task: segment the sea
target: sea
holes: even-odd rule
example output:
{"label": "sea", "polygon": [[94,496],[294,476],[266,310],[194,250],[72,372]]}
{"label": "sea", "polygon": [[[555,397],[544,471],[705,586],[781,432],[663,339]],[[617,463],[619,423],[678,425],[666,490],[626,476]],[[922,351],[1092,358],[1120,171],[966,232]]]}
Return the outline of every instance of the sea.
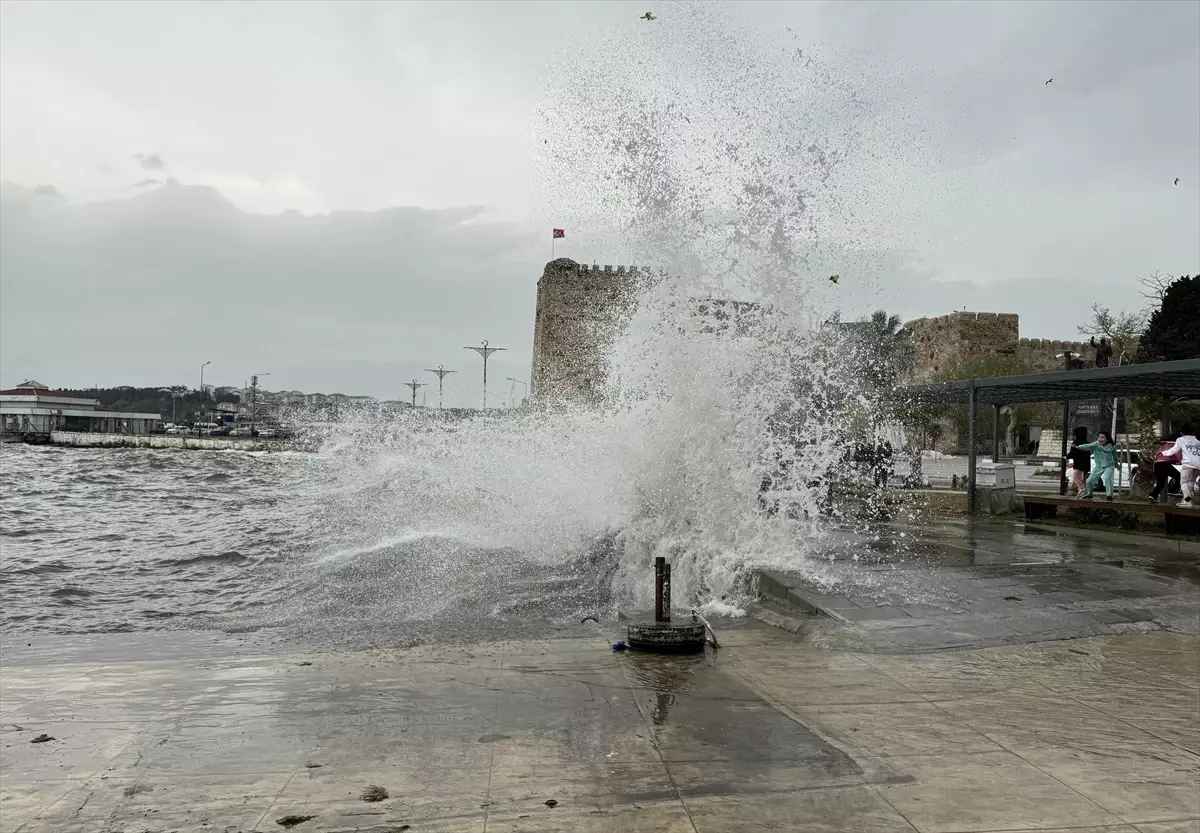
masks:
{"label": "sea", "polygon": [[392,521],[404,508],[381,511],[377,498],[390,493],[384,479],[363,477],[354,485],[339,477],[345,463],[336,454],[138,449],[88,449],[5,444],[0,452],[0,629],[8,639],[20,634],[89,634],[194,629],[241,632],[271,631],[324,644],[358,646],[514,634],[574,632],[581,618],[609,605],[611,593],[600,558],[580,558],[548,569],[512,547],[483,544],[449,532],[423,531]]}

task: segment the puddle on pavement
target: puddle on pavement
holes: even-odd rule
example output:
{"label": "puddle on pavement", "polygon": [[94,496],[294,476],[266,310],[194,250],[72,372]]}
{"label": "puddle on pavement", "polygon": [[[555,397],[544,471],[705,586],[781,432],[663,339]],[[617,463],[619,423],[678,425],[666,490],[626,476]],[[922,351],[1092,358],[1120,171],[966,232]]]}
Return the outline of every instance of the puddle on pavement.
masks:
{"label": "puddle on pavement", "polygon": [[644,652],[629,652],[624,672],[635,690],[642,690],[653,695],[654,703],[650,710],[650,716],[655,726],[667,724],[670,711],[678,697],[692,691],[695,673],[714,665],[715,657],[711,649],[706,649],[703,654],[680,655],[663,655]]}
{"label": "puddle on pavement", "polygon": [[[655,744],[665,761],[735,761],[742,778],[794,766],[814,767],[824,775],[859,775],[862,771],[853,759],[762,698],[750,686],[726,668],[730,662],[710,648],[700,655],[660,655],[643,652],[628,652],[620,661],[640,709],[652,728]],[[681,785],[679,789],[694,793],[720,792],[719,784]]]}

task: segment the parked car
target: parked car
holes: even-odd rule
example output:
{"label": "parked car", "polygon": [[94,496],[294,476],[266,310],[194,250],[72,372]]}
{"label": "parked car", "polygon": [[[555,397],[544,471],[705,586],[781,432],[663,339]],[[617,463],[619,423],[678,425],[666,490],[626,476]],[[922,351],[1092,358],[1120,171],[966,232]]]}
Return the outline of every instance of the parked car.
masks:
{"label": "parked car", "polygon": [[267,428],[259,431],[257,435],[261,438],[274,438],[278,435],[276,430],[271,428]]}
{"label": "parked car", "polygon": [[165,430],[166,435],[179,435],[189,433],[189,429],[183,426],[172,425]]}
{"label": "parked car", "polygon": [[247,426],[239,426],[229,431],[229,436],[234,437],[247,437],[251,436],[251,429]]}

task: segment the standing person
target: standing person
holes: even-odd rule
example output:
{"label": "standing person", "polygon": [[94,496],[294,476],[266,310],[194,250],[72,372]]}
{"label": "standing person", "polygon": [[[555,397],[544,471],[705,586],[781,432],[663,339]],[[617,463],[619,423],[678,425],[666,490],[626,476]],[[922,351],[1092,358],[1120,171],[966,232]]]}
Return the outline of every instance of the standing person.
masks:
{"label": "standing person", "polygon": [[894,466],[892,462],[894,450],[890,442],[886,440],[876,445],[873,454],[874,483],[876,487],[887,487],[890,478],[894,472]]}
{"label": "standing person", "polygon": [[1081,497],[1084,493],[1086,480],[1091,470],[1091,455],[1089,451],[1078,448],[1087,443],[1087,427],[1079,426],[1074,431],[1074,436],[1072,447],[1068,453],[1067,458],[1071,463],[1073,468],[1070,474],[1071,482],[1075,488],[1075,497]]}
{"label": "standing person", "polygon": [[1105,488],[1107,500],[1112,501],[1112,488],[1116,459],[1116,446],[1108,432],[1100,431],[1097,442],[1084,444],[1074,447],[1080,450],[1092,452],[1095,466],[1086,480],[1086,491],[1082,498],[1088,500],[1093,499],[1093,494],[1096,484],[1102,481]]}
{"label": "standing person", "polygon": [[1184,426],[1179,438],[1171,448],[1163,450],[1166,455],[1180,453],[1182,460],[1180,483],[1183,496],[1180,506],[1190,507],[1194,506],[1193,499],[1197,479],[1200,474],[1200,440],[1197,439],[1195,426]]}
{"label": "standing person", "polygon": [[1179,488],[1180,477],[1176,470],[1175,466],[1181,463],[1182,457],[1181,452],[1166,453],[1174,447],[1181,434],[1175,432],[1165,438],[1155,456],[1153,467],[1155,484],[1148,496],[1150,503],[1157,503],[1160,494],[1164,493],[1164,487],[1166,487],[1165,494],[1169,495],[1172,487]]}

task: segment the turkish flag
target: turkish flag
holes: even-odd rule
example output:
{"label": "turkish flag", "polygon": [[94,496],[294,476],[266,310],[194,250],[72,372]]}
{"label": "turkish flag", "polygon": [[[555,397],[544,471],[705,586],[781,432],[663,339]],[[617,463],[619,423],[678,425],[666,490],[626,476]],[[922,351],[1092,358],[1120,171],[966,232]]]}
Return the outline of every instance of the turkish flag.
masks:
{"label": "turkish flag", "polygon": [[557,239],[561,238],[565,238],[565,230],[556,228],[552,230],[552,238]]}

